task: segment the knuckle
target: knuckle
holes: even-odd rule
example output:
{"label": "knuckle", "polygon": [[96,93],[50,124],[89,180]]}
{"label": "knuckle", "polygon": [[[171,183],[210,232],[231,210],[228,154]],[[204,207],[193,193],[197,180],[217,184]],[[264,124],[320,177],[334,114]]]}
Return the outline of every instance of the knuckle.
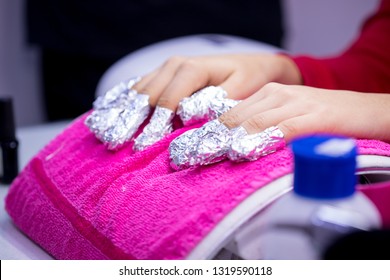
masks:
{"label": "knuckle", "polygon": [[280,90],[283,85],[275,82],[270,82],[268,83],[263,86],[263,90],[267,92],[274,92]]}
{"label": "knuckle", "polygon": [[289,86],[287,85],[280,84],[275,82],[270,82],[265,85],[262,90],[265,95],[280,97],[287,97],[291,95],[292,93]]}
{"label": "knuckle", "polygon": [[248,132],[249,133],[255,133],[260,132],[267,128],[267,127],[271,125],[267,125],[267,122],[264,116],[262,115],[258,115],[256,116],[251,118],[245,121],[244,126]]}
{"label": "knuckle", "polygon": [[165,64],[166,65],[179,65],[185,61],[186,59],[186,57],[177,55],[169,57],[166,61]]}
{"label": "knuckle", "polygon": [[153,92],[153,89],[149,87],[144,86],[144,87],[139,88],[138,93],[145,94],[151,96],[151,92]]}
{"label": "knuckle", "polygon": [[241,120],[238,113],[235,112],[231,110],[230,111],[224,114],[219,117],[220,122],[230,129],[237,127],[241,124]]}
{"label": "knuckle", "polygon": [[208,79],[207,76],[207,72],[204,68],[202,63],[198,60],[194,59],[186,59],[180,66],[178,70],[177,75],[181,77],[183,79],[187,79],[191,81],[197,89],[198,88],[205,86],[205,81],[209,80]]}
{"label": "knuckle", "polygon": [[201,67],[200,62],[194,59],[186,59],[180,66],[179,70],[182,71],[187,72],[200,73],[201,71]]}

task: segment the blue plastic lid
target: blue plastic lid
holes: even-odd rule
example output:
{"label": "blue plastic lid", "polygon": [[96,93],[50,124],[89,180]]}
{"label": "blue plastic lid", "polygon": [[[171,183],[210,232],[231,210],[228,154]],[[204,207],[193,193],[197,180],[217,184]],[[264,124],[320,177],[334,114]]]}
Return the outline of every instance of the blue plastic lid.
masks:
{"label": "blue plastic lid", "polygon": [[356,160],[357,150],[355,140],[348,138],[325,135],[316,135],[298,139],[292,142],[292,148],[294,155],[294,191],[301,196],[320,199],[333,199],[347,197],[354,193],[357,181],[355,173],[356,169]]}

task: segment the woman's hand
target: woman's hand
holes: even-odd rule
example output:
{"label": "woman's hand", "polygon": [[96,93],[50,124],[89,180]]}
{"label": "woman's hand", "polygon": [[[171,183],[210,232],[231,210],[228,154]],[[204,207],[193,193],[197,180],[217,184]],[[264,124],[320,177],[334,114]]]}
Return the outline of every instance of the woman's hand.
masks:
{"label": "woman's hand", "polygon": [[230,99],[243,99],[249,96],[266,84],[273,81],[288,84],[301,84],[301,79],[299,71],[293,62],[287,56],[271,54],[243,54],[241,55],[231,55],[188,57],[173,57],[167,61],[159,68],[144,77],[134,87],[139,93],[143,93],[149,95],[149,101],[152,107],[157,105],[175,111],[180,101],[200,89],[210,85],[220,86],[226,90]]}
{"label": "woman's hand", "polygon": [[[150,107],[155,107],[154,112],[148,123],[134,141],[133,150],[141,151],[162,138],[172,130],[172,120],[181,100],[208,86],[219,86],[224,89],[222,98],[243,99],[255,92],[268,82],[275,81],[286,83],[300,83],[300,74],[293,61],[286,56],[271,54],[244,54],[240,55],[205,56],[188,58],[182,57],[173,57],[159,68],[144,77],[131,88],[142,94],[127,94],[129,85],[120,84],[101,98],[100,102],[94,103],[94,111],[86,121],[87,126],[93,131],[97,138],[102,140],[110,149],[117,149],[133,139],[134,134],[149,115]],[[97,109],[99,103],[107,105]],[[134,83],[134,79],[125,83]]]}
{"label": "woman's hand", "polygon": [[390,116],[389,112],[390,104],[390,94],[362,93],[337,90],[327,90],[303,86],[291,86],[274,83],[270,83],[220,117],[220,121],[230,128],[241,126],[250,134],[258,133],[272,126],[278,126],[283,133],[287,142],[298,136],[314,133],[329,133],[348,136],[357,138],[378,139],[390,141]]}

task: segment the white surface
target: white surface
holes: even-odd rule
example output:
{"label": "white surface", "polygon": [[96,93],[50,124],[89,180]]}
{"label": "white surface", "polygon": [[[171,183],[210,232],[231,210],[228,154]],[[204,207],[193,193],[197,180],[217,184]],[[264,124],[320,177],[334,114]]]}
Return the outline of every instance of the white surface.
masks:
{"label": "white surface", "polygon": [[[0,185],[0,259],[22,259],[26,260],[31,259],[49,259],[53,258],[49,255],[16,228],[4,208],[4,200],[8,190],[8,185]],[[52,124],[36,126],[20,129],[17,132],[17,137],[19,141],[19,162],[20,170],[27,164],[30,159],[52,139],[62,131],[69,122],[60,122]]]}

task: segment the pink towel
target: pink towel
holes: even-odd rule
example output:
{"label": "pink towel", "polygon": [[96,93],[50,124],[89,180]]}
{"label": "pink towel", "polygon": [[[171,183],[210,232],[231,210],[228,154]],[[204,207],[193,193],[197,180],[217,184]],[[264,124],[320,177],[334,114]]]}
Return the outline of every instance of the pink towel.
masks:
{"label": "pink towel", "polygon": [[[60,259],[182,259],[233,209],[252,193],[272,181],[292,171],[292,157],[289,150],[285,149],[265,157],[257,161],[237,164],[227,161],[205,167],[195,168],[175,172],[170,168],[167,148],[170,142],[187,129],[179,129],[143,152],[133,153],[130,146],[116,152],[110,152],[99,142],[83,123],[85,115],[77,119],[66,129],[37,154],[12,184],[6,199],[6,209],[18,227],[54,257]],[[390,145],[377,141],[360,140],[360,153],[390,155]]]}

